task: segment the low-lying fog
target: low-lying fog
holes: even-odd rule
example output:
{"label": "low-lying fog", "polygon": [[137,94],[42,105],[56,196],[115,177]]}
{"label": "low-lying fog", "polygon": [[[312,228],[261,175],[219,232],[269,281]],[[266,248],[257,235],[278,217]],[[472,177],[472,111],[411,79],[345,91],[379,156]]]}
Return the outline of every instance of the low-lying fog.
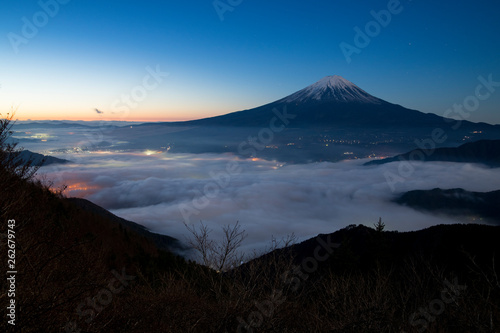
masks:
{"label": "low-lying fog", "polygon": [[[167,234],[184,241],[188,233],[183,223],[194,224],[202,221],[214,229],[212,236],[217,239],[221,225],[233,224],[239,221],[248,234],[244,244],[244,251],[262,250],[269,244],[272,236],[279,238],[293,233],[303,240],[321,233],[331,233],[350,224],[363,224],[372,226],[381,216],[387,230],[409,231],[439,224],[457,223],[456,219],[423,213],[391,202],[394,197],[403,192],[416,189],[449,188],[459,187],[472,191],[490,191],[500,189],[500,169],[490,169],[477,165],[453,163],[414,163],[412,170],[401,171],[399,163],[365,167],[362,160],[333,163],[321,163],[289,165],[258,159],[242,159],[230,154],[174,154],[142,151],[135,153],[101,153],[56,155],[76,162],[75,164],[46,166],[38,173],[54,180],[56,186],[63,184],[69,185],[66,195],[85,198],[109,210],[120,217],[142,224],[154,232]],[[386,179],[387,174],[403,176],[392,190]]]}

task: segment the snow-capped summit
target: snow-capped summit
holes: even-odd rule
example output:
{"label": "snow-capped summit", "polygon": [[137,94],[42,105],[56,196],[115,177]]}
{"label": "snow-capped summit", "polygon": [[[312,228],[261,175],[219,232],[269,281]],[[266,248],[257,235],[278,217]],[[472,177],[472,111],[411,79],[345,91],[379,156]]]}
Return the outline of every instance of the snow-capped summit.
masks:
{"label": "snow-capped summit", "polygon": [[303,103],[309,101],[334,101],[343,103],[348,102],[376,104],[381,104],[383,101],[369,94],[351,82],[338,75],[328,76],[305,88],[279,101],[281,102],[294,103]]}

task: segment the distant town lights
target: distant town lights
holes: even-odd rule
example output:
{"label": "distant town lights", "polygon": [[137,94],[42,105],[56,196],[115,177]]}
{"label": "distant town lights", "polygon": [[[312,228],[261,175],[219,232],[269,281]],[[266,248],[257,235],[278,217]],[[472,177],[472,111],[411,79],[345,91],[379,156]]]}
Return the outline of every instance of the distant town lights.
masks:
{"label": "distant town lights", "polygon": [[148,156],[158,154],[162,153],[159,151],[147,150],[143,153]]}

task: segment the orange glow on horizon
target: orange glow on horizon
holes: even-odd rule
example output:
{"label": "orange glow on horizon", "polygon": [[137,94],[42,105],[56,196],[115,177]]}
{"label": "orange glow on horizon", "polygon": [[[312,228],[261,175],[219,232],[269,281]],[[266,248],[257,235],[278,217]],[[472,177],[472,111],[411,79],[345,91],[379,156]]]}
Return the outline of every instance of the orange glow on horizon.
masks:
{"label": "orange glow on horizon", "polygon": [[135,122],[179,122],[183,121],[196,120],[201,118],[186,117],[182,118],[167,117],[161,118],[156,117],[148,118],[143,117],[139,118],[128,118],[114,117],[107,118],[91,117],[87,118],[77,117],[64,117],[66,118],[58,117],[31,117],[16,117],[16,120],[21,121],[83,121],[87,122],[96,121],[112,121]]}
{"label": "orange glow on horizon", "polygon": [[239,108],[214,108],[202,110],[190,109],[184,109],[181,107],[173,109],[155,108],[133,109],[123,112],[119,112],[103,111],[103,114],[98,114],[93,110],[78,108],[67,110],[57,109],[49,110],[41,109],[33,110],[29,108],[24,108],[18,107],[15,113],[15,119],[21,121],[92,121],[112,121],[135,122],[173,122],[188,121],[228,114]]}

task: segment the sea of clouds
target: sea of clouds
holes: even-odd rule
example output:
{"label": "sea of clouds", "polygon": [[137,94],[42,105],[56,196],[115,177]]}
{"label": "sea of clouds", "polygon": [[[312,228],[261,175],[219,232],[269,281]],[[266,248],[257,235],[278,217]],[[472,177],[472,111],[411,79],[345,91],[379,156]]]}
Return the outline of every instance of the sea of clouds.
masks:
{"label": "sea of clouds", "polygon": [[152,231],[173,236],[184,242],[189,233],[183,223],[196,224],[202,221],[214,230],[212,236],[216,239],[221,237],[220,226],[239,222],[248,234],[243,247],[246,252],[261,251],[269,245],[272,237],[281,238],[294,233],[301,241],[321,233],[330,233],[351,224],[361,224],[372,226],[381,217],[388,230],[408,231],[420,229],[438,224],[458,223],[457,219],[418,211],[391,202],[395,197],[409,190],[440,188],[463,188],[470,191],[490,191],[500,189],[500,169],[490,169],[480,165],[455,163],[413,163],[413,171],[392,187],[387,183],[386,174],[399,175],[401,168],[398,162],[377,166],[363,166],[364,160],[347,161],[336,163],[329,162],[294,165],[284,165],[278,162],[259,159],[242,159],[230,154],[178,154],[145,152],[127,153],[94,152],[86,154],[70,154],[56,156],[78,162],[73,164],[43,167],[39,172],[40,176],[55,180],[55,187],[63,184],[70,185],[65,194],[87,199],[121,217],[142,224]]}

